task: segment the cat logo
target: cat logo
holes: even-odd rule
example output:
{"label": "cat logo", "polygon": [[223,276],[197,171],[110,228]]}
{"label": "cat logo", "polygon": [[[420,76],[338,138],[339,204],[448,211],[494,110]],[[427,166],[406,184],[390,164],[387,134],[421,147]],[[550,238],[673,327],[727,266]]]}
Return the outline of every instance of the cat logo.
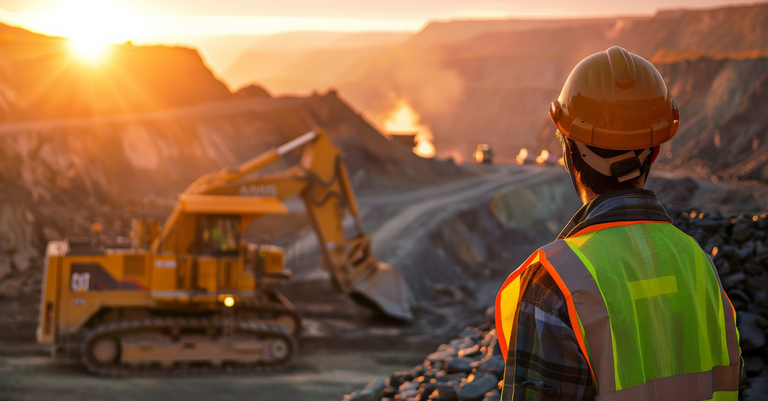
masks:
{"label": "cat logo", "polygon": [[72,273],[71,278],[71,290],[74,292],[88,292],[90,285],[90,273],[86,272],[81,273]]}
{"label": "cat logo", "polygon": [[277,198],[277,186],[274,184],[269,184],[267,185],[244,185],[240,187],[239,194],[241,196],[264,197]]}

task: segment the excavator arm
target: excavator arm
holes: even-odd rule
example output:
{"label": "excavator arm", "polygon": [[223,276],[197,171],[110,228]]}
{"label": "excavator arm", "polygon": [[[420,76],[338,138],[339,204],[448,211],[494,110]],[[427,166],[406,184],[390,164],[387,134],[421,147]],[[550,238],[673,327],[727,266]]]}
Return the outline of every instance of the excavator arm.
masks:
{"label": "excavator arm", "polygon": [[[359,214],[359,209],[340,150],[332,144],[323,130],[315,130],[279,147],[271,149],[249,160],[233,169],[224,169],[218,173],[206,174],[190,185],[180,197],[199,195],[274,197],[282,201],[298,195],[302,200],[319,243],[322,259],[322,267],[330,273],[333,283],[338,290],[365,304],[372,304],[389,316],[405,320],[413,320],[410,308],[412,298],[406,284],[397,270],[377,260],[372,251],[370,237],[365,233]],[[277,161],[284,155],[299,149],[304,149],[298,164],[282,172],[258,175],[259,170]],[[182,211],[179,204],[165,224],[161,235],[153,245],[157,249],[160,241],[167,237]],[[355,223],[356,234],[345,237],[343,223],[347,211]]]}

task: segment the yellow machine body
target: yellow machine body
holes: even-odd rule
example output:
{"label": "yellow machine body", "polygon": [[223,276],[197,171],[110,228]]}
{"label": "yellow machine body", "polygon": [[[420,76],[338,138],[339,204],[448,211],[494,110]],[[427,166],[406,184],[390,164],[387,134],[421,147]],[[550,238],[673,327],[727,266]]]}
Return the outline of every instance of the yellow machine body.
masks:
{"label": "yellow machine body", "polygon": [[[295,306],[276,290],[276,284],[291,277],[284,265],[284,250],[274,245],[250,243],[241,238],[246,227],[261,216],[288,213],[282,201],[297,195],[303,200],[323,253],[321,263],[341,293],[363,296],[385,313],[404,320],[411,319],[408,288],[396,270],[377,261],[370,250],[370,239],[362,229],[357,206],[341,154],[322,131],[313,131],[280,147],[271,149],[235,168],[204,175],[183,191],[173,212],[162,226],[155,220],[134,219],[129,242],[113,243],[100,236],[51,242],[47,246],[37,339],[39,343],[51,346],[54,354],[79,354],[87,368],[96,374],[115,374],[150,369],[184,369],[204,363],[218,368],[227,363],[242,367],[284,366],[292,361],[301,324]],[[299,147],[304,150],[299,164],[283,172],[259,176],[258,170]],[[346,211],[353,216],[359,233],[346,239],[342,223]]]}

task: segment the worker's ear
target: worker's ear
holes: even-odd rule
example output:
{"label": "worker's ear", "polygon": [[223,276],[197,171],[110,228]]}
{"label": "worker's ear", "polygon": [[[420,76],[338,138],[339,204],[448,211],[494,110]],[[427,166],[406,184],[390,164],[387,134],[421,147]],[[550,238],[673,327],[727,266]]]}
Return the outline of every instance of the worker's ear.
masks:
{"label": "worker's ear", "polygon": [[567,172],[570,172],[569,163],[570,165],[570,158],[568,152],[568,148],[565,137],[564,136],[559,130],[556,130],[556,134],[558,137],[561,143],[562,150],[563,164],[564,167]]}

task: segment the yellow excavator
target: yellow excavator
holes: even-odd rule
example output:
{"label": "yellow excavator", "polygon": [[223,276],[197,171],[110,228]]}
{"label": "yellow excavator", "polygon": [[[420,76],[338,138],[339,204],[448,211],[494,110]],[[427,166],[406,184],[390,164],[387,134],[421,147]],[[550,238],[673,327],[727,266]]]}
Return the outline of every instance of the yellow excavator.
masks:
{"label": "yellow excavator", "polygon": [[[358,207],[340,150],[332,144],[324,130],[315,130],[232,168],[204,175],[185,189],[164,225],[149,219],[133,219],[130,239],[127,244],[96,236],[51,242],[47,245],[37,338],[39,343],[51,346],[52,356],[78,356],[88,371],[102,376],[152,372],[238,370],[271,370],[289,367],[297,356],[301,319],[294,305],[277,290],[277,284],[292,277],[284,265],[284,250],[274,245],[247,242],[241,238],[247,225],[264,215],[288,213],[284,200],[298,195],[302,199],[320,246],[322,267],[329,272],[336,289],[396,319],[411,320],[411,295],[398,270],[378,261],[372,253],[370,237],[363,230]],[[259,174],[259,170],[279,160],[284,154],[303,148],[299,164],[279,173]],[[347,211],[353,218],[357,233],[346,238],[343,223]]]}

